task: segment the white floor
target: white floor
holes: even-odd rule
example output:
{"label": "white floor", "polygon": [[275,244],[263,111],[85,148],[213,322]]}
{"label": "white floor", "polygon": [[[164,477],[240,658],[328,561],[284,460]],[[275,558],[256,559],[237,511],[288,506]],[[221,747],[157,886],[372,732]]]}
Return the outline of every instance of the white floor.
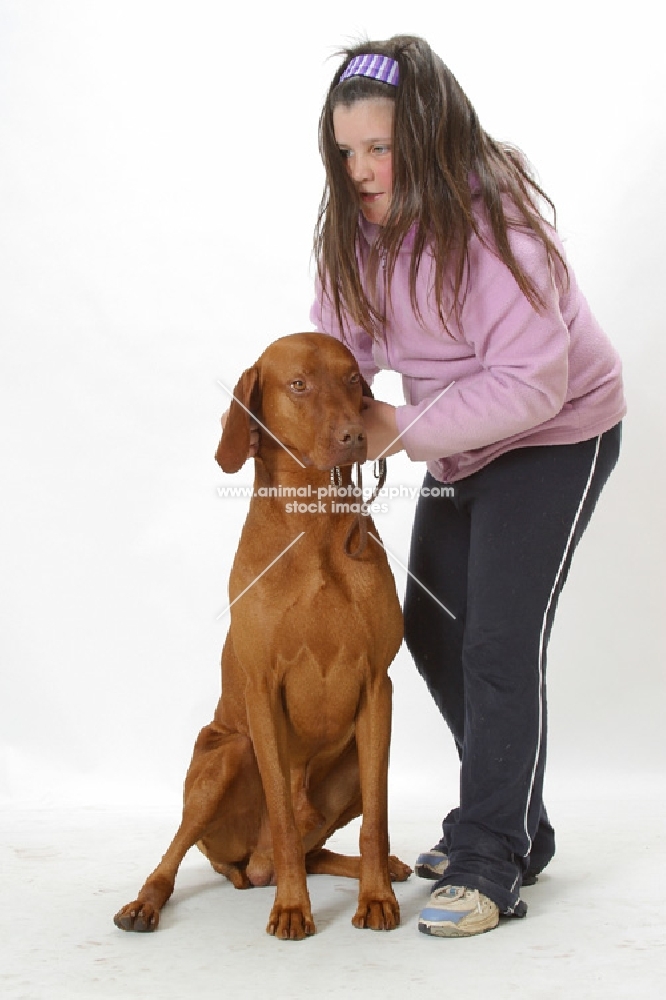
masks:
{"label": "white floor", "polygon": [[[357,886],[353,881],[324,877],[309,879],[318,934],[302,942],[279,942],[264,933],[273,889],[235,890],[194,850],[186,858],[173,895],[156,934],[126,934],[113,927],[112,914],[130,900],[167,845],[178,817],[155,812],[88,810],[6,810],[0,820],[1,897],[0,918],[0,997],[15,1000],[104,997],[116,1000],[237,998],[277,1000],[347,996],[403,1000],[407,997],[524,998],[531,1000],[602,1000],[666,997],[666,864],[663,783],[633,779],[616,788],[611,781],[551,790],[549,808],[558,830],[558,855],[537,885],[522,891],[530,911],[524,920],[503,920],[496,931],[469,940],[440,940],[417,933],[417,916],[427,897],[429,884],[415,877],[397,887],[403,925],[393,933],[360,932],[351,926]],[[394,803],[391,825],[392,850],[408,862],[437,838],[432,818],[406,802]],[[336,838],[338,849],[355,851],[356,830],[352,828]]]}

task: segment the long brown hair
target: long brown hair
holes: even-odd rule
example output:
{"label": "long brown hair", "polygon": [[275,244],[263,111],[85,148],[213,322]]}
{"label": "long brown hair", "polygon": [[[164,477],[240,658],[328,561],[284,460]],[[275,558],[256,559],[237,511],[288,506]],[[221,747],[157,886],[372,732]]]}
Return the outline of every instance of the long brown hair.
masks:
{"label": "long brown hair", "polygon": [[[343,51],[344,59],[331,83],[319,121],[319,145],[327,176],[315,230],[314,251],[321,286],[331,298],[342,331],[347,317],[376,337],[381,334],[385,316],[364,290],[357,257],[359,209],[358,198],[337,145],[333,127],[333,110],[340,105],[349,107],[359,100],[382,97],[395,101],[392,154],[393,186],[390,209],[367,263],[367,288],[375,287],[380,257],[383,261],[389,289],[399,250],[410,228],[415,227],[409,279],[412,308],[421,319],[416,298],[416,277],[424,250],[429,246],[435,258],[435,293],[437,309],[444,327],[452,314],[459,323],[465,295],[469,240],[473,232],[484,241],[509,269],[521,290],[536,310],[545,306],[538,288],[514,257],[508,237],[510,228],[530,232],[544,245],[551,269],[566,275],[566,263],[551,237],[539,203],[546,202],[555,217],[555,206],[538,184],[522,154],[516,148],[493,140],[480,126],[476,112],[450,70],[423,39],[413,36],[396,36],[384,42],[365,42]],[[385,54],[398,62],[400,79],[397,87],[364,77],[351,77],[340,83],[341,75],[352,58],[363,53]],[[492,234],[493,245],[481,235],[472,196],[481,197]],[[469,180],[474,177],[479,189],[473,193]]]}

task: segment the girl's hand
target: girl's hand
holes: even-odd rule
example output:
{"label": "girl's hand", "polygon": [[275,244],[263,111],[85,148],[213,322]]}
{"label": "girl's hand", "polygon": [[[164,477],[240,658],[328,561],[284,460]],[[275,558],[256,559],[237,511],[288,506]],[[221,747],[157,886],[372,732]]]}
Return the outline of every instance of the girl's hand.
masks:
{"label": "girl's hand", "polygon": [[390,456],[404,449],[404,445],[398,431],[394,406],[368,397],[364,397],[361,414],[368,441],[367,460],[372,461],[378,458]]}
{"label": "girl's hand", "polygon": [[[250,448],[248,454],[248,458],[253,457],[257,454],[259,446],[259,432],[258,425],[255,420],[250,419]],[[223,431],[225,426],[229,412],[229,408],[221,415],[221,424]]]}

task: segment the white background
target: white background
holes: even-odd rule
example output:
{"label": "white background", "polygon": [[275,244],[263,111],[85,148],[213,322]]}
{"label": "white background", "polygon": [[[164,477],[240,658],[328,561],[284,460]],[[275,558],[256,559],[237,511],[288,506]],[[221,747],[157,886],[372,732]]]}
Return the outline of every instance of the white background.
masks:
{"label": "white background", "polygon": [[[338,0],[331,4],[142,0],[0,0],[0,543],[2,635],[0,686],[0,861],[2,872],[0,993],[17,1000],[170,998],[360,996],[398,1000],[452,988],[466,997],[595,1000],[662,997],[664,865],[663,466],[665,77],[662,34],[653,0],[623,5],[601,0],[434,2],[430,0]],[[387,936],[356,932],[349,926],[357,887],[340,879],[309,879],[318,934],[299,946],[265,936],[271,890],[237,893],[194,851],[188,855],[156,936],[123,935],[110,916],[133,896],[172,836],[193,739],[217,703],[227,580],[247,502],[219,499],[218,486],[251,483],[252,465],[226,478],[212,461],[228,387],[277,336],[307,328],[312,291],[311,240],[323,179],[316,136],[319,110],[342,43],[401,32],[422,34],[452,67],[490,134],[522,146],[558,207],[560,230],[580,284],[624,361],[628,404],[623,455],[578,552],[557,615],[549,657],[550,743],[546,796],[558,833],[558,855],[538,885],[524,891],[530,915],[470,942],[442,942],[415,932],[430,886],[415,878],[398,887],[403,926]],[[457,802],[457,768],[453,746],[404,648],[392,668],[395,702],[391,781],[392,848],[407,861],[436,841],[441,815]],[[377,522],[389,550],[406,563],[413,504],[402,500]],[[419,485],[425,468],[399,456],[389,462],[390,483]],[[383,374],[376,395],[400,403],[398,379]],[[338,850],[356,850],[352,828],[339,835]],[[406,575],[394,564],[401,593]]]}
{"label": "white background", "polygon": [[[624,360],[628,403],[623,454],[574,563],[556,621],[549,659],[551,726],[549,780],[584,784],[662,772],[664,759],[663,518],[664,61],[650,0],[624,8],[603,2],[432,4],[340,0],[332,5],[189,2],[4,0],[0,5],[0,226],[2,671],[0,695],[0,794],[6,803],[24,806],[177,803],[194,736],[211,717],[218,693],[227,578],[247,502],[218,498],[218,485],[251,483],[251,462],[237,477],[225,477],[212,460],[227,399],[217,380],[230,386],[273,338],[307,328],[312,293],[311,238],[324,177],[316,147],[318,115],[340,44],[402,32],[423,34],[454,71],[490,134],[521,146],[557,205],[559,227],[581,286]],[[456,765],[453,747],[404,648],[392,669],[395,687],[392,811],[406,809],[414,797],[430,802],[434,819],[456,802]],[[397,500],[377,524],[389,549],[406,563],[413,504]],[[389,462],[389,482],[419,484],[425,468],[400,457]],[[399,384],[388,374],[377,379],[375,394],[399,403]],[[420,847],[437,838],[434,822]],[[400,590],[405,573],[394,565]]]}

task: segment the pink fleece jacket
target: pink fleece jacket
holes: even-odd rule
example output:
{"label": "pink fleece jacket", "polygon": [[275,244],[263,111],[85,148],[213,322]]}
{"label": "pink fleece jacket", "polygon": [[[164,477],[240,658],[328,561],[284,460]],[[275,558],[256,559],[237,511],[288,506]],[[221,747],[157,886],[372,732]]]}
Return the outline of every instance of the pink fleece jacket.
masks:
{"label": "pink fleece jacket", "polygon": [[[544,249],[533,236],[513,231],[509,236],[515,257],[533,279],[547,304],[543,311],[533,309],[508,269],[475,235],[470,239],[468,291],[458,325],[452,316],[446,330],[438,317],[433,294],[434,260],[425,253],[418,271],[416,289],[423,322],[414,315],[409,295],[409,268],[413,237],[409,233],[399,254],[393,278],[383,340],[375,341],[361,328],[351,323],[343,338],[331,301],[319,289],[310,315],[316,329],[346,341],[368,383],[381,368],[401,372],[406,404],[397,408],[398,428],[410,459],[425,461],[433,477],[450,483],[473,473],[501,454],[517,447],[573,443],[594,437],[615,425],[626,413],[619,356],[596,321],[569,266],[569,285],[561,289],[552,277]],[[359,253],[363,269],[378,228],[361,217]]]}

